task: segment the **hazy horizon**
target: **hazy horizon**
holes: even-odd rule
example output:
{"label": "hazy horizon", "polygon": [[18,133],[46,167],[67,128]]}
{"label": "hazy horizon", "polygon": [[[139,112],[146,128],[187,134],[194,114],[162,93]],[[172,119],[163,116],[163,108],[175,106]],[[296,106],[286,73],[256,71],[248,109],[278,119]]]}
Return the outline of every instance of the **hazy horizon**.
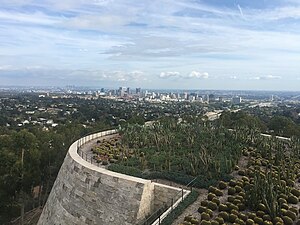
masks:
{"label": "hazy horizon", "polygon": [[32,0],[3,0],[0,9],[0,84],[8,86],[64,86],[68,85],[110,87],[126,86],[153,89],[180,89],[229,90],[300,91],[300,66],[299,62],[300,50],[300,2],[295,0],[254,1],[238,0],[204,0],[152,1],[92,0],[62,1],[46,0],[42,1]]}

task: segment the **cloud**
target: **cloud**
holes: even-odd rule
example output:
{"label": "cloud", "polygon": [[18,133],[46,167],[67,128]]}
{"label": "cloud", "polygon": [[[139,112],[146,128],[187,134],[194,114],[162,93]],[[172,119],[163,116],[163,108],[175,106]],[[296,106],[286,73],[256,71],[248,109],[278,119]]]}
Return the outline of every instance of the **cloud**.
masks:
{"label": "cloud", "polygon": [[180,75],[180,73],[175,71],[173,72],[161,72],[159,76],[160,78],[164,78],[179,77]]}
{"label": "cloud", "polygon": [[244,17],[243,11],[240,5],[238,3],[237,6],[239,10],[241,16]]}
{"label": "cloud", "polygon": [[280,76],[269,75],[265,76],[261,76],[260,79],[261,80],[268,80],[279,79],[283,78]]}
{"label": "cloud", "polygon": [[184,77],[187,78],[194,78],[203,79],[207,79],[209,76],[210,75],[206,72],[201,73],[203,72],[193,71],[186,76]]}
{"label": "cloud", "polygon": [[266,76],[260,76],[250,77],[251,80],[275,80],[283,78],[280,76],[268,75]]}

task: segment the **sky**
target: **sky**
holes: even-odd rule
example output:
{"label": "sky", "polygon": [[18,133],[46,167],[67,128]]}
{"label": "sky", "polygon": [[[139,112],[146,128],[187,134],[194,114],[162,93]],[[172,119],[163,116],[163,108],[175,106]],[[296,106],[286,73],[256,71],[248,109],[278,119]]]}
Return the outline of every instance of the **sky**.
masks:
{"label": "sky", "polygon": [[300,91],[300,0],[143,0],[0,0],[0,85],[41,86],[63,86],[67,85],[109,87],[125,86],[146,88],[195,89],[273,90],[283,90]]}

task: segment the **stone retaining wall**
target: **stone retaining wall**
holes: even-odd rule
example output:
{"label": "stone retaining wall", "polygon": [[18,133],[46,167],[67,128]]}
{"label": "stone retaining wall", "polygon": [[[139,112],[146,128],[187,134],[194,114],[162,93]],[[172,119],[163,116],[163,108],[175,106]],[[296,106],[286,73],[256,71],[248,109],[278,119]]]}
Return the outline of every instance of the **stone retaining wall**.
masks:
{"label": "stone retaining wall", "polygon": [[81,158],[77,153],[77,149],[87,141],[93,139],[116,132],[116,130],[97,133],[81,139],[72,144],[63,163],[38,223],[38,225],[45,225],[92,224],[109,225],[113,224],[120,225],[130,225],[135,224],[144,219],[154,211],[156,207],[177,196],[181,189],[166,186],[142,179],[113,172],[89,163]]}

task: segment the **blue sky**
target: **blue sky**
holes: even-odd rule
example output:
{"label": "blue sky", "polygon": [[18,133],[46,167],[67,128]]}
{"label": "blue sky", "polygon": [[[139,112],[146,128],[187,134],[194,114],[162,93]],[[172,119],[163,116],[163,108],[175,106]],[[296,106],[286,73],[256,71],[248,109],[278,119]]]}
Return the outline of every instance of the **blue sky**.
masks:
{"label": "blue sky", "polygon": [[5,0],[1,0],[0,9],[0,85],[72,85],[110,87],[125,86],[149,88],[212,89],[294,90],[300,91],[300,0],[294,0],[146,0]]}

